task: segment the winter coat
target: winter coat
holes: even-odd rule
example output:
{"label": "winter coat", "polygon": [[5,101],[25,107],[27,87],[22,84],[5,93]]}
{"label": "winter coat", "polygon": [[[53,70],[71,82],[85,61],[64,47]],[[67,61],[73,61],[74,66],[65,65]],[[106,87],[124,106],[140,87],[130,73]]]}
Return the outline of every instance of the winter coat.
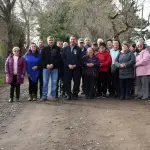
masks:
{"label": "winter coat", "polygon": [[[134,76],[134,70],[135,60],[135,56],[133,52],[131,52],[129,51],[124,53],[120,52],[120,53],[117,57],[115,61],[115,66],[119,68],[119,78],[122,79],[133,78]],[[125,67],[124,68],[120,68],[120,64],[125,64]]]}
{"label": "winter coat", "polygon": [[55,70],[55,68],[59,68],[61,59],[60,48],[58,46],[54,45],[53,44],[52,48],[49,46],[47,46],[42,49],[40,63],[40,67],[43,68],[47,68],[48,63],[49,64],[53,64],[54,68]]}
{"label": "winter coat", "polygon": [[109,71],[109,70],[111,63],[112,60],[110,54],[106,49],[104,52],[98,51],[96,54],[97,58],[98,57],[101,64],[101,66],[99,68],[99,72],[105,72]]}
{"label": "winter coat", "polygon": [[[82,58],[82,62],[83,70],[82,69],[83,73],[82,71],[83,75],[97,77],[98,75],[98,71],[100,63],[98,57],[95,56],[95,54],[92,58],[87,55],[86,55]],[[95,65],[92,67],[87,67],[87,63],[92,63]]]}
{"label": "winter coat", "polygon": [[27,73],[30,78],[33,82],[36,82],[38,77],[39,77],[40,72],[40,68],[36,69],[38,70],[33,70],[32,67],[37,66],[39,67],[40,58],[40,54],[38,53],[36,57],[35,54],[36,53],[29,52],[27,53],[26,53],[24,57],[26,62]]}
{"label": "winter coat", "polygon": [[[17,65],[18,65],[17,68],[17,84],[23,84],[24,80],[24,78],[26,70],[26,66],[25,59],[24,60],[23,56],[19,55]],[[6,82],[9,84],[11,84],[13,81],[13,74],[14,76],[13,72],[14,66],[13,54],[10,54],[7,59],[5,63],[5,73],[6,73],[8,78],[7,78]]]}
{"label": "winter coat", "polygon": [[82,60],[81,56],[82,58],[81,51],[80,46],[79,48],[76,44],[71,52],[71,47],[69,46],[65,47],[63,51],[62,56],[65,68],[66,66],[67,68],[69,64],[72,65],[76,65],[78,67],[82,66],[81,65],[81,58]]}
{"label": "winter coat", "polygon": [[144,50],[143,50],[139,53],[137,54],[136,59],[136,65],[135,63],[136,69],[136,76],[141,76],[150,75],[150,52],[146,49]]}

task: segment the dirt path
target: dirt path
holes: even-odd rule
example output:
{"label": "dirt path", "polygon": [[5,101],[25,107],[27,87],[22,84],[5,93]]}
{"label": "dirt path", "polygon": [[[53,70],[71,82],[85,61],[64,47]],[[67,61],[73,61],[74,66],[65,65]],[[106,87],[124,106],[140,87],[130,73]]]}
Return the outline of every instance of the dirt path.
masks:
{"label": "dirt path", "polygon": [[28,102],[26,101],[27,91],[26,89],[27,85],[23,87],[23,92],[22,103],[15,103],[12,105],[7,103],[7,96],[3,93],[9,89],[5,88],[0,96],[1,97],[0,110],[1,115],[0,120],[0,150],[150,150],[150,106],[144,102],[140,101],[130,101],[108,100],[101,100],[85,101],[85,100],[66,102],[63,104],[54,103]]}

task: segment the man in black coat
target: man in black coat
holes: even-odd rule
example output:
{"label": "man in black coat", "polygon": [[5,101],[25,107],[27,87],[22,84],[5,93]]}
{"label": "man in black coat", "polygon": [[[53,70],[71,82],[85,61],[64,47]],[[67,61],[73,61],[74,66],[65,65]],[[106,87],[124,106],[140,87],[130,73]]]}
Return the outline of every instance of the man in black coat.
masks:
{"label": "man in black coat", "polygon": [[[80,83],[81,73],[81,68],[80,70],[81,64],[81,50],[77,45],[77,40],[75,36],[71,36],[70,39],[70,45],[64,48],[62,56],[63,57],[64,67],[64,85],[65,91],[67,94],[66,100],[77,99],[78,97]],[[71,84],[72,78],[74,83],[73,90],[72,92],[71,88]]]}
{"label": "man in black coat", "polygon": [[[57,78],[58,80],[58,69],[60,65],[61,56],[60,53],[60,48],[54,44],[55,40],[54,37],[50,36],[47,38],[48,46],[44,47],[41,53],[41,57],[40,64],[41,68],[43,68],[43,82],[42,99],[40,100],[47,100],[54,101],[58,100],[56,98]],[[48,87],[50,75],[51,77],[51,92],[49,97],[47,98],[48,91]]]}

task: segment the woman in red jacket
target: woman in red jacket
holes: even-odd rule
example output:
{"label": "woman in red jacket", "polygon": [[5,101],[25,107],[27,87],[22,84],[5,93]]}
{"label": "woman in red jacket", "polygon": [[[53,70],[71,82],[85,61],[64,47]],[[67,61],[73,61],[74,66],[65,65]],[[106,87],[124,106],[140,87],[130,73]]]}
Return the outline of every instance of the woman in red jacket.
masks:
{"label": "woman in red jacket", "polygon": [[104,99],[106,96],[107,90],[107,86],[109,79],[108,80],[109,76],[109,70],[111,63],[112,59],[111,61],[111,57],[109,53],[106,49],[106,44],[103,42],[102,42],[99,48],[100,48],[97,54],[95,55],[99,58],[100,62],[99,74],[98,81],[98,92],[100,97],[101,95]]}

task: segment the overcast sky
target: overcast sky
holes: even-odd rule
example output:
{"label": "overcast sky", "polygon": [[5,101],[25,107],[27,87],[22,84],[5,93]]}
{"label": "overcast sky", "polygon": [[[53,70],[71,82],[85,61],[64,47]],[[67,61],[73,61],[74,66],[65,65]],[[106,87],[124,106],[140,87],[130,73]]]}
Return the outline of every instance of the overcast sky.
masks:
{"label": "overcast sky", "polygon": [[144,18],[147,19],[150,12],[150,0],[145,0],[144,9]]}

